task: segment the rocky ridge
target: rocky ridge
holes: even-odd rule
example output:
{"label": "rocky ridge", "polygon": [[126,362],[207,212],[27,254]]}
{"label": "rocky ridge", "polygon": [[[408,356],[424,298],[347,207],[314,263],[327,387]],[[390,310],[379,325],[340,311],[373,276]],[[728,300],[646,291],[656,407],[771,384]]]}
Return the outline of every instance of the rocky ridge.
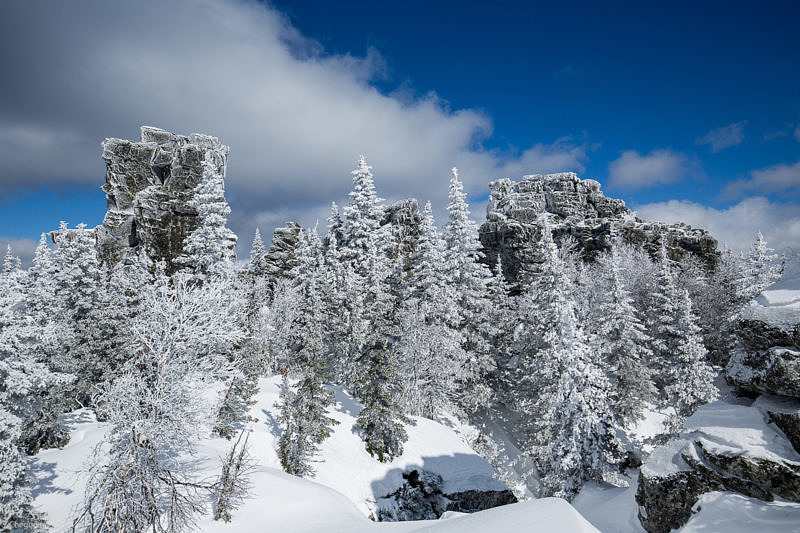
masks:
{"label": "rocky ridge", "polygon": [[575,239],[585,260],[592,260],[597,254],[610,248],[612,237],[619,236],[626,242],[642,246],[655,254],[661,242],[665,240],[670,258],[678,260],[691,253],[712,269],[718,260],[717,242],[706,230],[693,228],[685,224],[668,224],[645,221],[635,216],[622,200],[606,197],[595,180],[578,178],[575,173],[566,173],[525,175],[519,182],[504,178],[491,182],[486,221],[480,226],[480,237],[488,262],[493,266],[500,257],[507,279],[515,281],[521,264],[533,261],[529,249],[538,241],[541,230],[537,219],[544,214],[549,214],[555,240],[559,243],[569,236]]}

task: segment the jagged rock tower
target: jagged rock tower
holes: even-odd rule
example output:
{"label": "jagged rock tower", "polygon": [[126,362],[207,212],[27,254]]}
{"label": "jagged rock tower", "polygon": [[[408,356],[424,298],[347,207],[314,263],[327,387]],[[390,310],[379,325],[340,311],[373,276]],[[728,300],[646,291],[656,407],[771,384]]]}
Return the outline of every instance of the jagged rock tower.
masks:
{"label": "jagged rock tower", "polygon": [[693,254],[712,270],[718,259],[717,242],[706,230],[693,228],[685,224],[667,224],[645,221],[636,217],[622,200],[607,197],[601,192],[599,182],[591,179],[580,179],[571,173],[525,175],[519,183],[505,178],[491,182],[487,218],[480,228],[480,237],[489,263],[494,266],[499,256],[502,260],[505,274],[509,280],[515,280],[521,264],[536,260],[530,256],[531,245],[539,241],[541,228],[537,222],[539,215],[549,213],[555,240],[560,241],[568,236],[574,238],[586,260],[591,260],[600,252],[610,248],[612,236],[618,236],[626,242],[644,247],[655,254],[662,241],[666,244],[671,258],[678,260],[687,254]]}
{"label": "jagged rock tower", "polygon": [[[101,259],[112,263],[123,259],[130,251],[141,247],[155,260],[165,260],[171,266],[174,259],[181,255],[185,238],[200,225],[197,209],[193,206],[194,190],[202,178],[204,162],[208,161],[224,176],[229,149],[215,137],[200,134],[178,135],[156,128],[144,126],[141,130],[141,142],[111,138],[104,140],[102,157],[107,164],[106,182],[101,189],[106,193],[108,210],[102,225],[95,229],[98,249]],[[236,236],[231,232],[227,242],[232,254],[236,243]]]}

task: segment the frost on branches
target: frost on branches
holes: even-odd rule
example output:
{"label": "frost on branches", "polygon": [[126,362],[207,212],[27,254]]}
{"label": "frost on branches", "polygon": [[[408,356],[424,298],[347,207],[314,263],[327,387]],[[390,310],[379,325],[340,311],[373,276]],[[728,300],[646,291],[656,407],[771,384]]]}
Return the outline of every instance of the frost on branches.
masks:
{"label": "frost on branches", "polygon": [[171,277],[165,276],[163,266],[158,269],[151,289],[143,297],[143,311],[132,324],[133,334],[129,357],[122,374],[112,382],[103,384],[95,401],[110,427],[106,442],[96,450],[93,458],[83,507],[75,522],[76,528],[86,531],[136,531],[148,529],[169,532],[181,531],[192,524],[196,514],[203,508],[206,488],[193,474],[191,454],[197,441],[208,433],[217,407],[212,394],[209,398],[216,377],[229,371],[228,352],[240,337],[239,329],[225,306],[226,297],[220,285],[193,283],[188,275],[180,272]]}
{"label": "frost on branches", "polygon": [[41,359],[40,349],[44,339],[53,334],[52,329],[41,330],[27,311],[24,293],[24,272],[20,270],[20,263],[9,247],[5,256],[0,282],[0,522],[4,529],[27,531],[45,530],[43,519],[32,507],[27,475],[27,463],[21,438],[24,425],[33,421],[43,406],[41,394],[52,386],[65,383],[68,377],[52,373]]}

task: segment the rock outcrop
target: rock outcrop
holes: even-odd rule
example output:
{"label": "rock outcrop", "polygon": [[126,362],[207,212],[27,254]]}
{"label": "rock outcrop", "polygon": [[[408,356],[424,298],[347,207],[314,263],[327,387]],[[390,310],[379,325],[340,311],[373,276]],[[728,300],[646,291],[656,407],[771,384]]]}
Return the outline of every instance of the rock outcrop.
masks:
{"label": "rock outcrop", "polygon": [[[185,238],[200,225],[197,209],[193,205],[194,189],[203,177],[204,164],[210,163],[216,171],[224,176],[229,149],[215,137],[200,134],[178,135],[157,128],[141,127],[141,142],[111,138],[104,140],[102,157],[107,164],[106,182],[101,189],[106,193],[108,210],[102,225],[96,228],[96,240],[101,259],[112,263],[121,260],[132,250],[137,250],[142,246],[154,260],[165,260],[169,264],[182,253]],[[235,237],[226,244],[233,250]]]}
{"label": "rock outcrop", "polygon": [[800,306],[793,304],[782,306],[762,305],[758,300],[751,303],[741,314],[737,328],[738,345],[726,366],[725,373],[727,381],[735,387],[754,393],[767,393],[800,398]]}
{"label": "rock outcrop", "polygon": [[716,491],[729,491],[766,501],[777,498],[800,503],[800,300],[796,300],[800,283],[785,279],[783,289],[768,290],[747,306],[740,315],[737,330],[737,346],[725,369],[726,380],[737,389],[729,399],[701,407],[696,414],[688,419],[681,435],[655,451],[641,469],[637,497],[641,524],[651,533],[666,532],[684,525],[698,508],[696,504],[703,494]]}
{"label": "rock outcrop", "polygon": [[601,192],[599,182],[589,179],[580,180],[575,173],[524,176],[520,182],[502,179],[490,183],[490,194],[486,220],[480,228],[480,236],[489,264],[494,265],[498,257],[502,258],[505,274],[509,280],[515,280],[521,264],[531,260],[528,248],[538,240],[540,229],[536,219],[543,213],[551,214],[554,237],[558,242],[570,235],[578,243],[586,260],[591,260],[599,253],[610,248],[612,235],[619,235],[624,241],[645,247],[654,254],[664,239],[671,258],[678,260],[688,254],[694,254],[709,268],[713,268],[718,260],[717,241],[705,230],[692,228],[685,224],[667,224],[645,221],[634,216],[622,200],[607,197]]}
{"label": "rock outcrop", "polygon": [[641,469],[636,497],[640,521],[649,533],[666,533],[685,524],[692,515],[694,506],[703,494],[716,491],[729,491],[765,501],[772,501],[777,497],[793,502],[800,502],[800,457],[781,429],[771,422],[770,412],[775,410],[799,412],[800,404],[782,399],[760,398],[754,403],[742,398],[740,404],[722,401],[703,406],[687,420],[683,431],[679,437],[656,449]]}
{"label": "rock outcrop", "polygon": [[436,520],[446,511],[451,511],[471,513],[511,503],[517,503],[517,499],[510,490],[469,490],[447,493],[443,492],[444,483],[441,476],[429,471],[413,469],[402,474],[404,482],[399,489],[377,500],[377,521]]}

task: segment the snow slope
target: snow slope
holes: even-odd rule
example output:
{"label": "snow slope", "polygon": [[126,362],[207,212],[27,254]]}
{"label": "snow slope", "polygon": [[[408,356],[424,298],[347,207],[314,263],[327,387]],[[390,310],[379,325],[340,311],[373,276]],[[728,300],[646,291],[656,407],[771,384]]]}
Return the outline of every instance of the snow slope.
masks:
{"label": "snow slope", "polygon": [[[360,406],[341,389],[336,389],[337,405],[331,415],[341,422],[322,446],[321,456],[325,461],[318,464],[315,479],[304,479],[288,475],[281,471],[275,450],[280,429],[275,421],[280,379],[268,378],[261,381],[261,390],[250,414],[258,420],[250,423],[249,451],[259,464],[252,476],[250,493],[229,524],[214,522],[209,513],[198,520],[197,530],[212,532],[288,531],[295,532],[354,532],[382,530],[399,531],[475,531],[590,532],[598,531],[565,501],[553,498],[523,502],[468,515],[449,512],[445,520],[377,524],[368,519],[376,498],[395,491],[402,482],[402,472],[409,468],[423,468],[443,476],[445,493],[474,489],[504,490],[505,486],[492,478],[492,467],[461,441],[450,427],[425,419],[416,419],[417,425],[408,427],[409,438],[403,455],[385,465],[367,455],[361,441],[351,430]],[[35,504],[44,512],[56,532],[70,528],[73,510],[82,500],[85,483],[81,474],[83,463],[93,447],[101,441],[105,428],[88,410],[79,410],[64,419],[73,437],[64,449],[44,450],[31,459]],[[199,443],[197,460],[201,478],[212,479],[219,474],[219,459],[231,444],[224,439],[210,438]]]}

